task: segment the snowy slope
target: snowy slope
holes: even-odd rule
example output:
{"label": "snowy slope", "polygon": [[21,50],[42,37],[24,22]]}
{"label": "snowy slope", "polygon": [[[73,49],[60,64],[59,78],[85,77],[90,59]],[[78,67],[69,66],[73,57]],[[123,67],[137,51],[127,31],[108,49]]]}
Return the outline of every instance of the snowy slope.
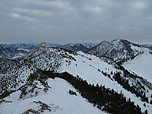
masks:
{"label": "snowy slope", "polygon": [[[152,91],[149,87],[142,82],[144,80],[140,78],[140,77],[132,75],[128,73],[126,74],[124,70],[120,69],[117,65],[111,65],[103,61],[97,57],[92,55],[86,54],[82,52],[74,52],[61,49],[53,48],[50,47],[45,43],[40,44],[37,48],[33,50],[22,60],[15,66],[6,73],[5,74],[1,73],[0,76],[1,88],[1,90],[4,86],[5,90],[12,90],[19,91],[18,89],[25,85],[28,81],[29,76],[35,72],[40,69],[46,71],[58,72],[59,73],[67,72],[72,75],[76,77],[78,76],[84,80],[85,80],[90,84],[94,84],[94,85],[98,84],[115,91],[118,93],[122,93],[126,98],[127,99],[129,99],[141,108],[143,112],[148,109],[149,114],[152,112],[152,108],[150,103],[147,103],[151,100],[150,98]],[[124,79],[124,80],[128,80],[129,86],[134,88],[134,93],[129,90],[126,89],[122,84],[115,80],[114,76],[116,75],[113,75],[119,72],[120,73],[120,77]],[[39,95],[29,100],[26,99],[22,101],[23,100],[17,100],[18,105],[22,104],[24,108],[24,104],[25,102],[25,107],[30,104],[33,106],[36,106],[31,103],[32,99],[41,98],[46,98],[44,97],[51,99],[49,93],[48,96],[42,92],[43,96]],[[143,101],[139,95],[137,98],[137,94],[135,92],[140,92],[142,91],[148,98],[148,102],[143,102]],[[3,111],[8,104],[2,104],[0,106]],[[58,105],[62,107],[62,105],[57,103],[55,106],[59,106]],[[99,110],[94,109],[96,112],[97,114]],[[111,75],[109,76],[105,75],[104,73]],[[61,89],[66,85],[62,85],[63,87],[59,89],[63,90]],[[58,101],[53,101],[54,104]],[[83,108],[86,108],[81,105],[79,105]],[[24,113],[25,109],[21,111]],[[48,81],[49,84],[53,83]],[[27,100],[27,104],[26,105],[26,100]],[[62,99],[64,98],[60,98],[58,99]],[[2,92],[4,91],[0,90]],[[57,91],[56,94],[58,94]],[[44,102],[46,102],[45,99]]]}
{"label": "snowy slope", "polygon": [[[71,85],[62,79],[55,78],[57,79],[48,79],[47,82],[50,87],[48,91],[46,93],[43,91],[44,87],[38,80],[37,83],[37,87],[42,89],[39,89],[39,95],[35,97],[30,97],[25,99],[21,99],[20,97],[21,91],[19,90],[8,97],[3,100],[5,100],[8,102],[0,104],[0,114],[21,114],[26,112],[30,109],[34,110],[36,112],[44,114],[90,114],[106,114],[106,112],[103,112],[95,107],[93,107],[93,105],[89,103],[77,93],[77,95],[70,95],[68,91],[70,90],[75,91],[76,91]],[[43,112],[40,111],[44,108]],[[47,108],[48,105],[48,110]],[[43,102],[43,106],[42,104]]]}
{"label": "snowy slope", "polygon": [[[75,76],[79,76],[83,79],[88,81],[89,83],[94,84],[96,85],[97,83],[100,84],[104,85],[106,88],[110,88],[112,91],[112,89],[119,93],[123,93],[127,99],[131,98],[130,99],[141,107],[143,111],[149,107],[149,112],[152,112],[152,106],[146,103],[147,107],[145,107],[142,105],[146,102],[142,102],[138,96],[138,98],[133,94],[122,87],[120,84],[113,80],[105,76],[100,72],[102,71],[107,72],[109,75],[112,71],[114,73],[118,71],[122,72],[120,70],[113,67],[113,66],[106,63],[102,61],[98,58],[92,55],[88,55],[81,52],[77,52],[81,55],[73,56],[76,60],[77,61],[72,61],[70,65],[66,64],[64,64],[63,69],[60,71],[58,72],[65,72],[65,71]],[[147,87],[145,88],[149,90],[149,94],[148,92],[147,95],[149,98],[152,93],[151,89],[150,91]],[[111,78],[113,78],[112,76]],[[134,81],[133,82],[134,84]]]}
{"label": "snowy slope", "polygon": [[152,54],[151,54],[147,52],[147,53],[142,54],[138,56],[132,60],[129,61],[123,64],[124,67],[129,70],[137,74],[137,75],[141,76],[146,79],[150,82],[152,83]]}

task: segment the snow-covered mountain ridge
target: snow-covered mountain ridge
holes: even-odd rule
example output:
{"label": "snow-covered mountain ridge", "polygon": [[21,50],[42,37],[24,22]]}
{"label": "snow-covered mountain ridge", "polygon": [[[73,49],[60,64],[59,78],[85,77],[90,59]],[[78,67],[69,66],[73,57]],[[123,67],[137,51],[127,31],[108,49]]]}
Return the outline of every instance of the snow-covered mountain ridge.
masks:
{"label": "snow-covered mountain ridge", "polygon": [[[15,101],[12,97],[13,95],[16,96],[20,95],[20,93],[19,89],[23,86],[25,86],[28,81],[29,76],[33,74],[39,70],[39,69],[43,71],[49,71],[57,73],[62,73],[66,72],[70,74],[75,77],[79,77],[84,80],[85,80],[90,84],[94,84],[94,85],[98,84],[110,89],[111,91],[113,90],[118,94],[122,93],[128,101],[128,99],[129,99],[141,108],[141,112],[145,112],[146,109],[150,114],[152,112],[151,103],[150,105],[152,91],[150,87],[152,85],[147,86],[148,82],[142,78],[134,74],[132,74],[119,66],[115,64],[111,65],[103,61],[99,58],[95,56],[83,53],[84,52],[75,52],[67,50],[56,48],[49,47],[46,43],[42,43],[42,44],[32,51],[20,61],[14,63],[9,70],[7,68],[5,73],[2,72],[0,75],[1,87],[1,93],[5,93],[7,89],[7,91],[12,91],[13,93],[9,96],[3,99],[7,101],[11,100],[13,105],[18,105],[23,103],[27,103],[26,107],[29,104],[31,99],[34,100],[33,102],[41,105],[45,103],[46,102],[39,102],[43,95],[51,95],[51,93],[46,94],[40,91],[42,95],[38,95],[38,96],[33,98],[29,97],[21,101],[17,99]],[[3,109],[8,108],[6,103],[2,103],[1,105],[0,103],[0,107],[2,110],[2,114],[7,112]],[[19,111],[16,113],[22,112],[22,113],[26,111],[28,109],[24,109]],[[42,83],[36,82],[35,81],[36,86],[40,86],[41,84]],[[63,112],[68,110],[66,108],[62,106],[63,110]],[[50,87],[51,86],[52,80],[50,84],[48,79],[47,82]],[[35,109],[34,107],[35,111],[41,110],[39,109]],[[3,64],[2,63],[1,68],[5,65]],[[95,108],[96,111],[100,111],[99,110]],[[37,107],[36,105],[32,105],[32,106]],[[54,89],[60,89],[58,88],[54,87],[56,88]],[[62,105],[60,104],[59,108]],[[46,104],[49,106],[51,105]],[[82,107],[81,110],[83,110]],[[63,82],[62,80],[61,83]],[[57,106],[59,105],[58,103]],[[90,110],[92,109],[91,107]]]}
{"label": "snow-covered mountain ridge", "polygon": [[102,57],[107,57],[118,63],[123,63],[128,60],[132,60],[132,59],[140,54],[144,53],[145,52],[150,51],[150,49],[142,45],[137,44],[129,42],[130,41],[124,40],[120,39],[122,40],[105,41],[103,41],[99,44],[94,47],[87,52],[94,55],[95,55],[101,58]]}

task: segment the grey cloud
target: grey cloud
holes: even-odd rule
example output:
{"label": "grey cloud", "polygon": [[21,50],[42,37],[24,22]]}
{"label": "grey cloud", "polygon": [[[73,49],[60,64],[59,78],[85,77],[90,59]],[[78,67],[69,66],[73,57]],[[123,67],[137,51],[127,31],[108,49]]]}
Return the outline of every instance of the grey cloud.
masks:
{"label": "grey cloud", "polygon": [[136,42],[152,43],[151,37],[152,35],[152,12],[151,14],[152,6],[152,0],[128,0],[124,1],[120,0],[12,0],[0,0],[0,26],[1,24],[0,31],[0,42],[41,42],[43,41],[53,43],[83,42],[99,42],[103,40],[109,40],[123,38]]}

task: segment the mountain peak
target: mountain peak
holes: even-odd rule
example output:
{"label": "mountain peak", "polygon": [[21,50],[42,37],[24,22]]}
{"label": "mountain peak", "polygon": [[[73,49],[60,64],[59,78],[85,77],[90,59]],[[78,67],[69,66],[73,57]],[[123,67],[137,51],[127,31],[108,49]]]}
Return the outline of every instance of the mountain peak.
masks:
{"label": "mountain peak", "polygon": [[46,43],[44,42],[43,42],[37,47],[42,48],[46,48],[50,46]]}
{"label": "mountain peak", "polygon": [[105,40],[100,43],[100,44],[105,43],[109,43],[111,42]]}
{"label": "mountain peak", "polygon": [[135,57],[139,54],[143,52],[143,50],[141,46],[137,44],[133,43],[123,39],[114,39],[116,40],[108,41],[103,41],[99,44],[93,48],[88,51],[88,53],[95,55],[99,57],[106,57],[111,58],[115,61],[117,62],[124,61],[131,59]]}
{"label": "mountain peak", "polygon": [[133,44],[129,41],[124,39],[117,39],[110,41],[114,44],[120,43],[127,44]]}
{"label": "mountain peak", "polygon": [[119,44],[123,45],[128,44],[134,44],[128,41],[129,40],[119,39],[114,39],[116,40],[108,41],[105,40],[103,41],[99,44],[97,45],[107,45],[105,44],[110,45],[121,45]]}

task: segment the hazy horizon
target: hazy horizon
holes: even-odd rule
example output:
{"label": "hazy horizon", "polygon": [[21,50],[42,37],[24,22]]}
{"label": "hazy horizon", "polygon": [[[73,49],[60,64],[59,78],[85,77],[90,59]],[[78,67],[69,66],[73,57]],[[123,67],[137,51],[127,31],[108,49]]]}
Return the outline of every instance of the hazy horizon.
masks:
{"label": "hazy horizon", "polygon": [[[49,42],[45,42],[45,43],[49,44],[60,45],[72,44],[76,44],[80,43],[81,44],[85,44],[86,43],[91,44],[91,43],[96,45],[102,42],[103,41],[107,41],[120,40],[125,40],[127,39],[115,39],[111,40],[103,40],[99,42],[73,42],[61,43],[57,43],[53,42],[55,43]],[[5,45],[9,44],[7,45],[12,44],[33,44],[38,45],[44,42],[33,42],[34,43],[30,42],[0,42],[0,44],[7,44]],[[136,44],[141,44],[142,45],[143,44],[152,45],[152,43],[145,43],[143,42],[139,43],[141,42],[136,42],[128,40],[126,41],[129,41]]]}

